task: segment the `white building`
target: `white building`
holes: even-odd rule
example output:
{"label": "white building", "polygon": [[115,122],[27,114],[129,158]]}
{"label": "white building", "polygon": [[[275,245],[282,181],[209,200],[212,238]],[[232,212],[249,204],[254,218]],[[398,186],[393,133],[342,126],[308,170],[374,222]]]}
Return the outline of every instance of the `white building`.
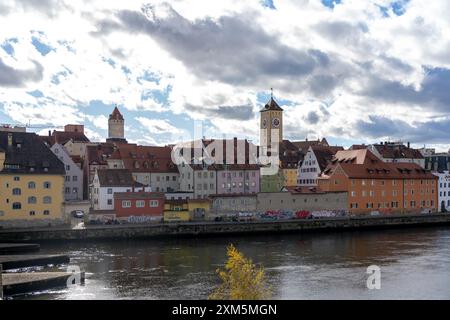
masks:
{"label": "white building", "polygon": [[438,192],[438,205],[439,203],[438,211],[440,212],[444,211],[442,212],[450,211],[450,176],[449,171],[446,171],[442,172],[438,172],[432,173],[435,175],[439,177]]}
{"label": "white building", "polygon": [[302,186],[309,187],[317,186],[317,179],[319,175],[323,172],[332,159],[336,152],[344,149],[341,147],[315,146],[310,146],[303,160],[302,160],[298,169],[297,180],[298,186]]}
{"label": "white building", "polygon": [[65,177],[64,190],[64,196],[65,200],[83,200],[83,172],[77,163],[75,163],[65,148],[65,147],[58,143],[55,143],[50,149],[64,164],[66,173]]}
{"label": "white building", "polygon": [[150,186],[146,186],[134,180],[130,171],[126,169],[100,169],[96,171],[93,181],[92,190],[92,206],[94,210],[114,210],[114,193],[119,192],[152,192]]}

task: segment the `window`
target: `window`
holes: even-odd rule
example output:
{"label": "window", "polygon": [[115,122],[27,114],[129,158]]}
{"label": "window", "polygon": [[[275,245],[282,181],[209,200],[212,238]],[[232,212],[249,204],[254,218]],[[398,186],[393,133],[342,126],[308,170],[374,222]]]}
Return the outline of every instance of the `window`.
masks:
{"label": "window", "polygon": [[21,195],[21,189],[19,188],[15,188],[12,190],[12,194],[15,195]]}
{"label": "window", "polygon": [[37,201],[36,197],[32,196],[28,197],[28,204],[36,204],[37,202]]}
{"label": "window", "polygon": [[351,203],[351,208],[353,209],[357,209],[358,207],[358,203]]}
{"label": "window", "polygon": [[78,188],[77,187],[73,187],[72,191],[73,189],[73,193],[78,193]]}
{"label": "window", "polygon": [[72,179],[72,181],[76,182],[78,177],[77,176],[73,176]]}
{"label": "window", "polygon": [[36,186],[35,182],[29,182],[28,184],[28,188],[31,189],[35,189],[36,187]]}
{"label": "window", "polygon": [[66,182],[70,182],[70,176],[65,176],[65,180]]}
{"label": "window", "polygon": [[21,203],[19,202],[14,202],[12,206],[13,211],[14,210],[18,210],[21,209]]}
{"label": "window", "polygon": [[151,208],[152,207],[158,207],[159,203],[159,201],[157,200],[150,200],[149,204]]}
{"label": "window", "polygon": [[43,203],[45,204],[49,204],[53,201],[52,200],[50,196],[45,196],[43,199]]}
{"label": "window", "polygon": [[4,211],[0,211],[0,216],[4,216]]}
{"label": "window", "polygon": [[145,207],[145,201],[143,200],[137,200],[136,202],[136,206],[137,208],[141,208]]}
{"label": "window", "polygon": [[131,206],[131,201],[127,200],[123,200],[122,203],[122,208],[130,208]]}
{"label": "window", "polygon": [[35,216],[35,211],[30,211],[29,214],[31,216]]}
{"label": "window", "polygon": [[70,165],[66,165],[66,171],[69,171],[70,169]]}
{"label": "window", "polygon": [[107,194],[112,194],[113,193],[113,189],[112,188],[108,188],[107,190]]}
{"label": "window", "polygon": [[107,205],[112,205],[112,199],[107,199]]}
{"label": "window", "polygon": [[48,210],[44,210],[43,213],[43,215],[47,215],[45,216],[50,215],[50,211]]}
{"label": "window", "polygon": [[44,189],[50,189],[51,187],[51,183],[47,181],[46,183],[45,181],[43,185]]}
{"label": "window", "polygon": [[20,177],[16,176],[12,179],[15,181],[20,181]]}
{"label": "window", "polygon": [[70,193],[70,187],[66,187],[65,189],[65,193],[68,194]]}

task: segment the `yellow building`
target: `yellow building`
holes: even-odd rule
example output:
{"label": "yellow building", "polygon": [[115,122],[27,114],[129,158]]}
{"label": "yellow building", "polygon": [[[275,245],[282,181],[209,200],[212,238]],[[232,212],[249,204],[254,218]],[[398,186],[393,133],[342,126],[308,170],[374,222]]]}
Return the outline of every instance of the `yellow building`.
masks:
{"label": "yellow building", "polygon": [[164,206],[164,222],[170,222],[181,221],[186,222],[192,220],[192,216],[189,210],[189,206],[187,200],[166,200]]}
{"label": "yellow building", "polygon": [[65,172],[64,165],[34,133],[0,132],[0,225],[4,227],[18,227],[41,226],[60,224],[64,222],[63,208],[64,198],[64,178]]}
{"label": "yellow building", "polygon": [[297,186],[297,168],[293,169],[287,169],[283,168],[282,171],[283,171],[284,181],[284,186],[287,187],[293,186]]}

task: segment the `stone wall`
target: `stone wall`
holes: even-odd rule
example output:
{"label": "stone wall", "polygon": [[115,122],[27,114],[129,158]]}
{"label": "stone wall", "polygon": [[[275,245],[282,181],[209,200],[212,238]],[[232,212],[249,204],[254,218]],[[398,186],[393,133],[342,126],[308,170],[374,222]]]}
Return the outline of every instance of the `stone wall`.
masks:
{"label": "stone wall", "polygon": [[450,225],[450,214],[428,214],[411,216],[403,215],[374,217],[338,218],[302,220],[239,222],[201,223],[177,222],[141,225],[128,225],[92,226],[87,229],[81,229],[73,230],[69,228],[47,228],[39,230],[28,230],[0,231],[0,242],[17,241],[70,240],[122,239],[133,238],[133,239],[159,237],[202,236],[212,235],[251,234],[300,233],[310,231],[325,231],[354,230],[380,228],[392,228],[409,227]]}
{"label": "stone wall", "polygon": [[277,193],[258,193],[257,210],[260,212],[265,212],[271,210],[278,211],[276,210],[297,211],[306,210],[310,211],[323,210],[348,210],[348,198],[346,192],[341,192],[301,194],[293,194],[289,192],[279,192]]}

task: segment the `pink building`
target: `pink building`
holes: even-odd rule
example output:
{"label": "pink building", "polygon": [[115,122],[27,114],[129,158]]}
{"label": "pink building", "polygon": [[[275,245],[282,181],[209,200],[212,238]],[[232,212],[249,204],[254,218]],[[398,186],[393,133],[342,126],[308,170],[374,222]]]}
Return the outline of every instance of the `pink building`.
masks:
{"label": "pink building", "polygon": [[258,165],[247,164],[243,165],[235,164],[229,165],[221,165],[219,170],[217,170],[217,194],[233,194],[256,193],[260,192],[260,169]]}

